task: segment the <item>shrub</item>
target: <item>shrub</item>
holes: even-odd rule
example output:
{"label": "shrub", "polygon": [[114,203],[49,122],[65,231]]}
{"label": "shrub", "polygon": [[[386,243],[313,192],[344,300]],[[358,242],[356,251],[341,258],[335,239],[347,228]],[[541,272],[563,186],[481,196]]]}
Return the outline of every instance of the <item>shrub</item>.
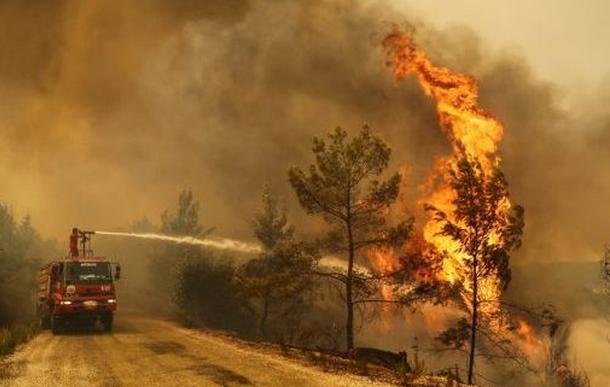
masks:
{"label": "shrub", "polygon": [[249,308],[247,300],[244,296],[242,290],[234,280],[235,268],[228,264],[219,262],[209,255],[204,254],[203,256],[189,259],[182,264],[178,271],[174,292],[174,300],[186,322],[194,325],[235,332],[243,336],[251,336],[255,329],[255,316]]}

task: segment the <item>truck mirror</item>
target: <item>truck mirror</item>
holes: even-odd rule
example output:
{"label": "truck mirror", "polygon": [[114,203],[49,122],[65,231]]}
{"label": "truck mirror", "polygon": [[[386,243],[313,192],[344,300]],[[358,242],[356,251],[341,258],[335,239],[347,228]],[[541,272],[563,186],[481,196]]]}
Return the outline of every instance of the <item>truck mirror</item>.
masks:
{"label": "truck mirror", "polygon": [[119,265],[117,265],[115,271],[114,279],[117,280],[121,279],[120,278],[121,272],[121,266]]}

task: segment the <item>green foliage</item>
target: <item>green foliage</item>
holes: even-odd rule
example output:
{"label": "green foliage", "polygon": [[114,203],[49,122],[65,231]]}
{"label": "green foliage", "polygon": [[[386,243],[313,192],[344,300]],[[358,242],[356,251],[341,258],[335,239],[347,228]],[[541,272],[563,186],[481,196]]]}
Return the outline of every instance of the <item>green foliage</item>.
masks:
{"label": "green foliage", "polygon": [[[235,267],[229,263],[234,257],[218,256],[208,249],[199,246],[164,243],[153,257],[151,264],[151,277],[156,286],[157,300],[165,298],[176,306],[178,314],[189,324],[222,330],[232,331],[245,335],[251,335],[256,324],[250,306],[241,286],[235,280]],[[213,232],[213,228],[206,229],[200,225],[200,208],[191,191],[185,190],[179,194],[175,212],[165,211],[161,216],[161,231],[167,234],[185,236],[204,237]],[[143,220],[133,226],[142,229],[151,229],[150,222]]]}
{"label": "green foliage", "polygon": [[307,275],[315,258],[314,252],[305,245],[300,243],[289,242],[276,245],[273,251],[261,254],[258,258],[250,261],[241,267],[237,279],[240,285],[250,299],[258,317],[257,332],[259,337],[266,339],[272,339],[286,343],[294,340],[296,331],[301,324],[303,315],[306,309],[308,298],[312,289],[311,277]]}
{"label": "green foliage", "polygon": [[243,335],[251,335],[255,324],[246,298],[242,292],[241,288],[234,280],[235,270],[230,264],[218,262],[211,253],[202,253],[200,257],[190,259],[184,262],[179,269],[174,294],[174,300],[185,320],[190,323],[207,327],[213,329],[227,330],[237,332]]}
{"label": "green foliage", "polygon": [[0,204],[0,326],[11,326],[15,324],[28,322],[33,316],[35,309],[35,302],[36,272],[43,258],[51,258],[57,251],[56,247],[53,242],[43,240],[33,227],[29,216],[25,216],[20,222],[16,221],[8,205]]}
{"label": "green foliage", "polygon": [[[200,247],[191,245],[179,245],[172,243],[165,243],[152,258],[150,269],[153,282],[159,285],[155,288],[158,297],[168,299],[175,284],[174,280],[178,274],[177,269],[184,260],[199,256],[202,250]],[[183,190],[178,197],[175,212],[165,211],[161,214],[161,232],[172,235],[200,237],[204,237],[212,233],[214,229],[210,228],[205,230],[200,223],[199,208],[200,210],[199,202],[195,200],[191,191],[187,190]],[[135,224],[136,227],[149,227],[144,220],[139,224]]]}
{"label": "green foliage", "polygon": [[199,202],[195,201],[192,192],[189,190],[183,190],[178,198],[177,209],[175,213],[170,213],[167,209],[161,216],[161,232],[172,235],[204,236],[210,234],[213,230],[213,228],[206,230],[205,232],[200,224],[199,215]]}
{"label": "green foliage", "polygon": [[306,172],[296,167],[289,169],[289,180],[303,208],[310,214],[321,215],[329,225],[330,229],[325,240],[325,246],[329,251],[347,254],[347,269],[343,272],[320,273],[328,278],[338,281],[344,285],[347,316],[346,321],[346,345],[348,349],[353,348],[354,314],[354,305],[363,301],[357,298],[370,295],[370,282],[356,272],[354,266],[359,250],[367,247],[398,246],[403,244],[411,232],[413,220],[411,219],[392,227],[387,224],[385,215],[399,194],[400,174],[395,174],[384,180],[379,179],[389,164],[391,150],[381,139],[372,135],[369,126],[364,126],[358,135],[349,140],[346,130],[338,128],[328,135],[328,142],[320,138],[314,138],[312,150],[316,161]]}
{"label": "green foliage", "polygon": [[304,244],[293,241],[294,228],[288,222],[285,209],[280,206],[277,199],[270,193],[268,187],[265,186],[262,197],[262,208],[255,216],[252,223],[254,233],[265,249],[259,256],[243,265],[238,272],[238,281],[250,299],[258,317],[257,336],[267,339],[271,337],[282,342],[291,342],[294,338],[294,334],[301,322],[301,318],[306,306],[307,298],[311,290],[312,279],[307,275],[316,260],[315,250]]}
{"label": "green foliage", "polygon": [[320,214],[333,228],[328,247],[337,251],[348,252],[349,237],[346,232],[346,223],[352,228],[352,243],[355,250],[372,245],[402,244],[406,239],[411,229],[412,220],[404,222],[395,227],[387,227],[384,214],[397,197],[399,192],[400,176],[398,172],[385,180],[378,179],[388,166],[391,150],[380,138],[373,136],[369,127],[365,126],[356,137],[349,141],[346,130],[337,127],[328,137],[328,143],[322,139],[314,137],[312,150],[316,161],[315,165],[311,165],[307,172],[295,167],[289,170],[289,180],[303,208],[310,214]]}
{"label": "green foliage", "polygon": [[35,309],[36,272],[42,262],[42,258],[50,258],[57,253],[57,247],[53,241],[43,240],[33,226],[30,217],[26,215],[20,222],[16,221],[10,208],[4,204],[0,204],[0,356],[12,353],[18,345],[28,340],[36,331],[37,325],[34,321]]}
{"label": "green foliage", "polygon": [[255,235],[266,250],[271,250],[279,243],[291,239],[294,233],[294,227],[289,225],[288,222],[285,208],[279,205],[278,200],[270,193],[268,185],[263,188],[262,203],[262,207],[260,211],[255,214],[252,222],[252,226]]}

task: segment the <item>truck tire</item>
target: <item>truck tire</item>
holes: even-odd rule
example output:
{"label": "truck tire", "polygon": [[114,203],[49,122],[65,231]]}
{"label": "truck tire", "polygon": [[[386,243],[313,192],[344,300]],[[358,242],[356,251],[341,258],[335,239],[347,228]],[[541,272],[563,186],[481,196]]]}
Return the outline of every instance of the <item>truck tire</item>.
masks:
{"label": "truck tire", "polygon": [[110,315],[104,316],[102,319],[102,321],[104,332],[111,332],[113,327],[113,316],[111,313]]}

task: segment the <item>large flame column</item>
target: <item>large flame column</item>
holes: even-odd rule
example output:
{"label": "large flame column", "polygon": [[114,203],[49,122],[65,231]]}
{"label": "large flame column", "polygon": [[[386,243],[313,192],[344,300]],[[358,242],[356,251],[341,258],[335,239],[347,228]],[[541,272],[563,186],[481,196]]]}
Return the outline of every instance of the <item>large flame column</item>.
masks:
{"label": "large flame column", "polygon": [[[388,65],[392,66],[395,78],[400,81],[409,76],[414,76],[425,93],[434,99],[440,126],[446,134],[452,146],[452,154],[439,157],[426,186],[429,188],[420,200],[429,204],[449,215],[453,214],[456,195],[450,184],[450,171],[456,164],[459,158],[464,155],[481,163],[484,173],[490,176],[499,163],[498,146],[502,139],[504,130],[501,122],[479,105],[479,90],[477,82],[473,77],[455,72],[447,68],[433,65],[424,52],[414,44],[410,37],[399,31],[394,31],[384,39],[383,44],[388,60]],[[446,255],[442,268],[442,276],[451,283],[462,282],[467,291],[471,291],[468,279],[463,277],[464,267],[467,257],[459,243],[447,236],[441,235],[442,223],[430,216],[423,228],[424,239],[438,251]],[[492,277],[483,280],[478,291],[484,299],[498,300],[501,294],[500,280]],[[506,209],[510,210],[510,201],[506,197]]]}

